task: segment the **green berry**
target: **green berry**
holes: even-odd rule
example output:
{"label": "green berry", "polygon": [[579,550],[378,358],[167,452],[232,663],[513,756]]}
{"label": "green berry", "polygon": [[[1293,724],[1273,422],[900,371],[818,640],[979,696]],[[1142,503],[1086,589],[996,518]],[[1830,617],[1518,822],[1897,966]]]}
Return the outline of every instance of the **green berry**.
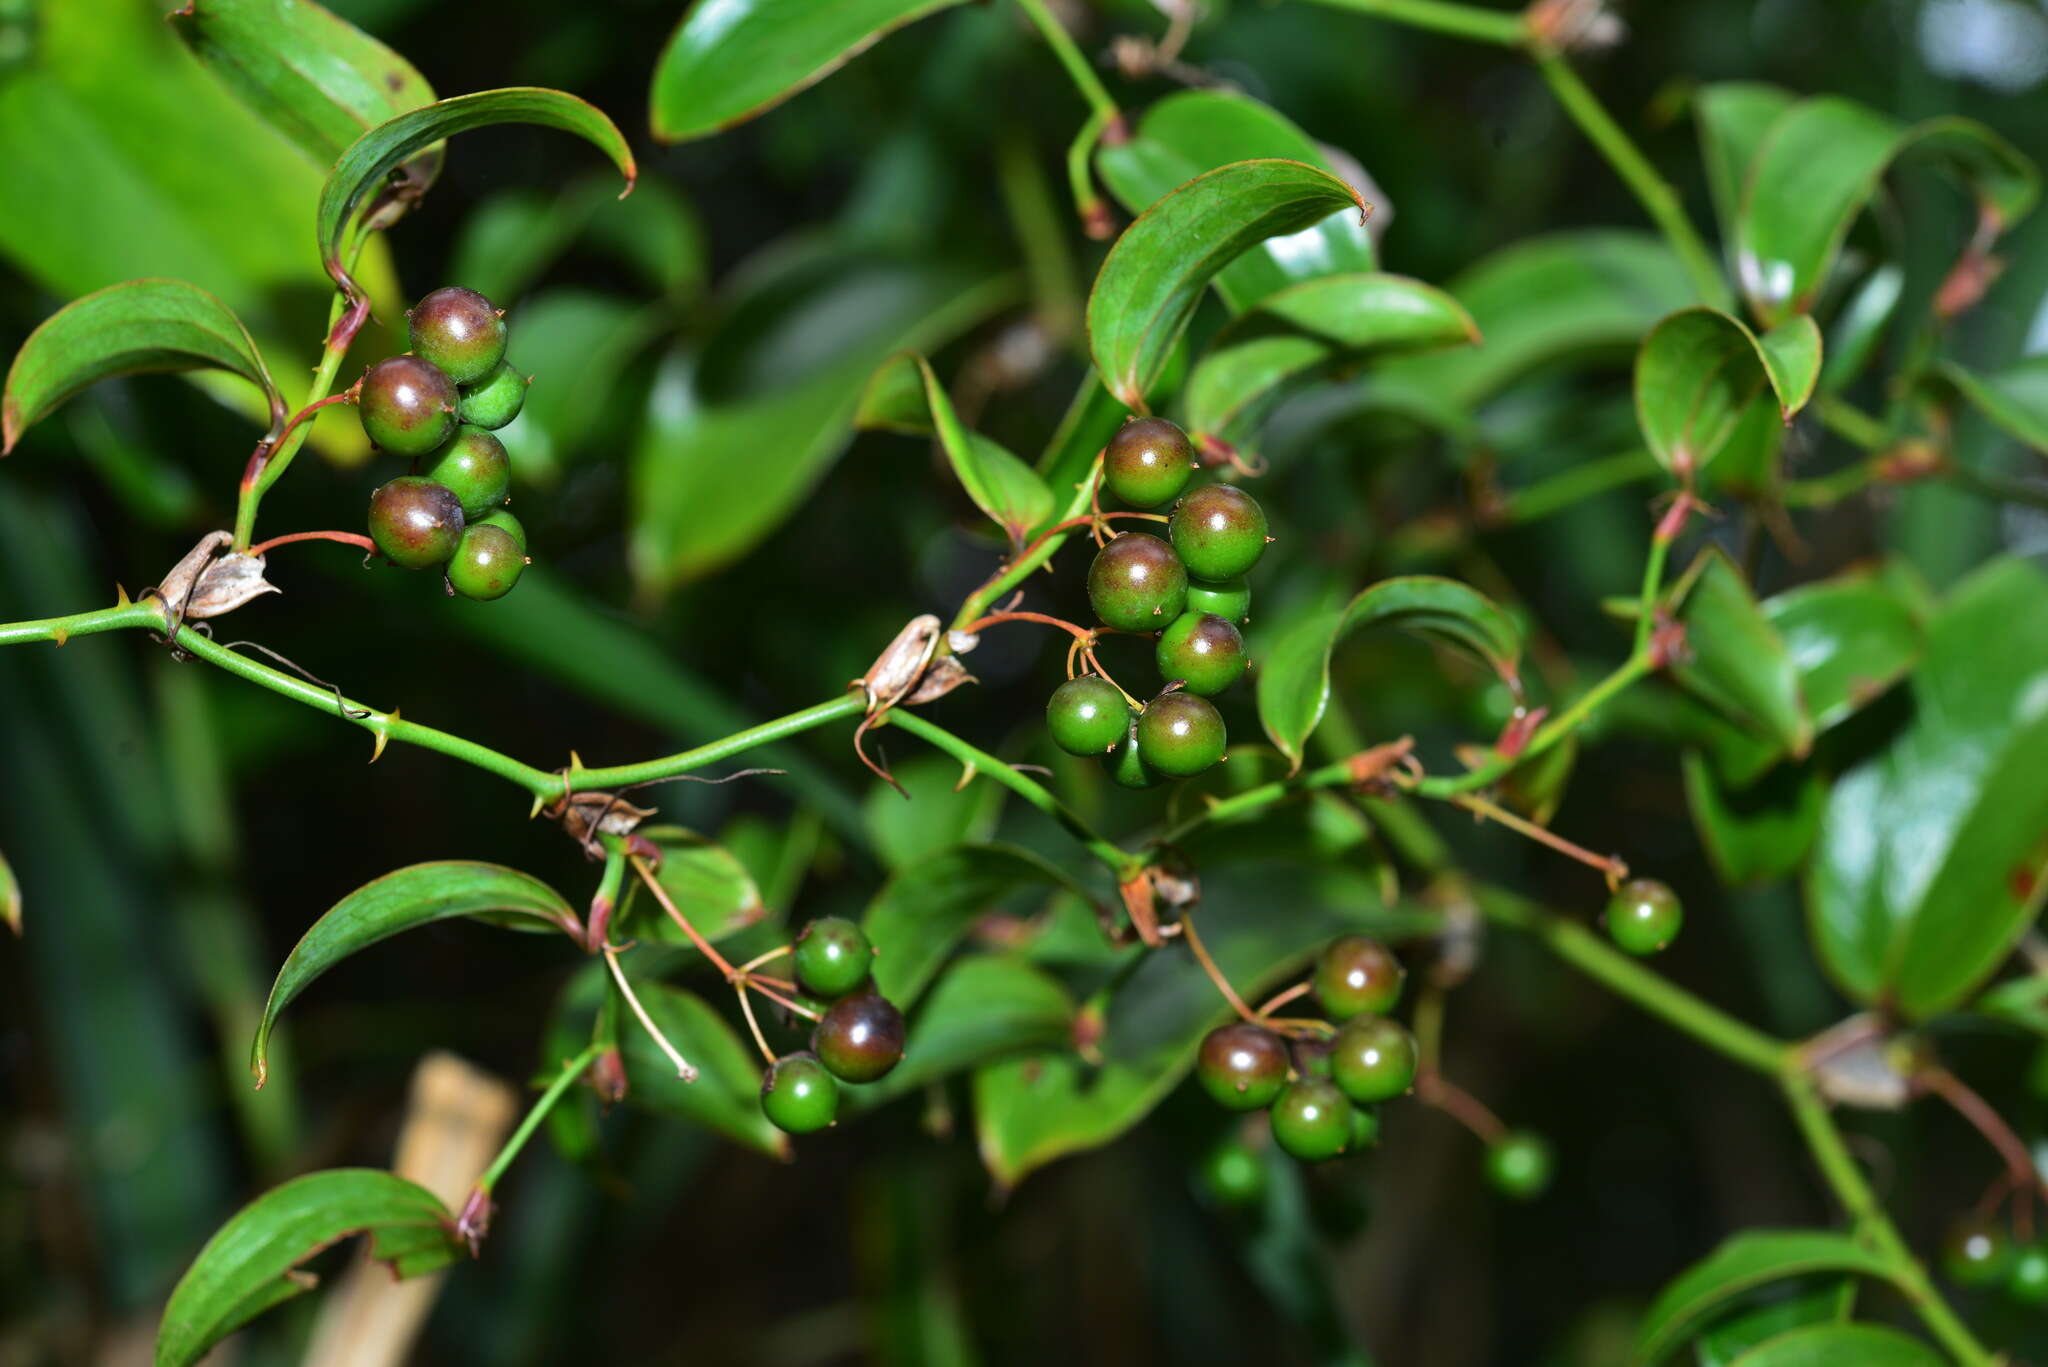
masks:
{"label": "green berry", "polygon": [[1128,421],[1110,441],[1104,452],[1104,482],[1111,493],[1131,507],[1148,508],[1171,501],[1183,491],[1194,469],[1193,449],[1184,431],[1174,423],[1154,416]]}
{"label": "green berry", "polygon": [[1227,1209],[1245,1209],[1263,1202],[1269,1183],[1268,1167],[1260,1155],[1239,1139],[1231,1137],[1217,1144],[1201,1160],[1197,1172],[1200,1187],[1212,1202]]}
{"label": "green berry", "polygon": [[411,350],[422,359],[442,369],[456,384],[468,383],[488,377],[501,363],[506,349],[507,329],[502,313],[483,295],[467,288],[452,286],[429,292],[407,315]]}
{"label": "green berry", "polygon": [[2018,1303],[2030,1306],[2048,1305],[2048,1248],[2040,1244],[2030,1244],[2014,1253],[2006,1284],[2006,1290],[2009,1297]]}
{"label": "green berry", "polygon": [[798,1052],[777,1060],[764,1076],[760,1092],[760,1105],[767,1118],[780,1129],[791,1134],[809,1134],[828,1127],[835,1123],[838,1100],[838,1084],[817,1056],[807,1052]]}
{"label": "green berry", "polygon": [[508,511],[499,508],[473,521],[468,525],[497,527],[510,535],[523,552],[528,548],[527,534],[521,523]]}
{"label": "green berry", "polygon": [[1347,1151],[1356,1152],[1369,1148],[1377,1147],[1380,1137],[1380,1121],[1377,1111],[1368,1106],[1355,1105],[1352,1115],[1350,1141]]}
{"label": "green berry", "polygon": [[1951,1228],[1942,1246],[1941,1262],[1944,1273],[1950,1281],[1961,1287],[1984,1287],[1996,1284],[2005,1279],[2013,1262],[2013,1251],[2003,1232],[1992,1222],[1972,1218],[1960,1222]]}
{"label": "green berry", "polygon": [[1126,730],[1124,738],[1103,761],[1114,782],[1128,789],[1141,790],[1155,786],[1160,776],[1144,763],[1138,739],[1137,718],[1132,718]]}
{"label": "green berry", "polygon": [[1097,553],[1088,573],[1087,586],[1092,608],[1103,623],[1119,630],[1150,633],[1168,625],[1184,611],[1188,575],[1172,548],[1159,538],[1140,533],[1125,533],[1114,538]]}
{"label": "green berry", "polygon": [[1329,1038],[1316,1036],[1295,1039],[1291,1048],[1296,1072],[1302,1076],[1313,1076],[1328,1079],[1332,1072],[1333,1043]]}
{"label": "green berry", "polygon": [[460,502],[452,492],[427,478],[401,475],[378,488],[371,496],[368,518],[368,532],[380,551],[392,562],[405,568],[418,569],[446,563],[456,554],[465,530]]}
{"label": "green berry", "polygon": [[879,994],[871,991],[842,998],[827,1010],[813,1032],[812,1048],[828,1069],[841,1080],[858,1083],[872,1082],[887,1074],[902,1057],[905,1035],[904,1018],[895,1006]]}
{"label": "green berry", "polygon": [[1360,1017],[1341,1027],[1333,1040],[1331,1059],[1331,1079],[1350,1100],[1363,1104],[1376,1104],[1402,1095],[1412,1086],[1418,1064],[1415,1040],[1402,1025],[1382,1017]]}
{"label": "green berry", "polygon": [[1323,1161],[1341,1154],[1350,1142],[1353,1105],[1333,1084],[1320,1078],[1306,1077],[1291,1084],[1272,1105],[1269,1117],[1274,1137],[1282,1149],[1297,1159],[1309,1162]]}
{"label": "green berry", "polygon": [[1326,1014],[1340,1022],[1364,1013],[1385,1014],[1399,1001],[1406,972],[1397,957],[1380,942],[1366,936],[1353,934],[1335,938],[1318,954],[1312,978],[1315,997]]}
{"label": "green berry", "polygon": [[462,386],[458,406],[458,415],[463,422],[494,430],[512,423],[522,409],[531,378],[518,375],[509,362],[502,362],[483,379]]}
{"label": "green berry", "polygon": [[1249,620],[1251,594],[1247,581],[1241,576],[1218,583],[1191,580],[1188,588],[1187,607],[1190,612],[1212,613],[1234,624],[1243,624]]}
{"label": "green berry", "polygon": [[861,927],[842,917],[825,917],[807,924],[792,948],[796,981],[807,993],[824,998],[838,998],[862,986],[869,979],[873,950]]}
{"label": "green berry", "polygon": [[505,448],[494,434],[478,426],[459,425],[454,435],[428,458],[420,473],[450,489],[458,496],[467,519],[476,519],[504,503],[509,492],[511,471]]}
{"label": "green berry", "polygon": [[1238,1022],[1215,1029],[1203,1039],[1195,1071],[1202,1087],[1216,1103],[1237,1112],[1270,1106],[1287,1084],[1289,1061],[1286,1046],[1276,1034],[1247,1022]]}
{"label": "green berry", "polygon": [[1062,750],[1075,755],[1102,755],[1114,750],[1130,731],[1131,711],[1121,692],[1106,680],[1095,676],[1082,676],[1068,680],[1055,690],[1047,706],[1047,728],[1053,740]]}
{"label": "green berry", "polygon": [[1219,712],[1205,699],[1183,692],[1170,692],[1156,697],[1139,717],[1136,730],[1140,757],[1148,768],[1168,777],[1185,778],[1203,772],[1222,758],[1227,744],[1227,733]]}
{"label": "green berry", "polygon": [[1682,923],[1682,909],[1679,899],[1667,885],[1655,879],[1638,878],[1627,882],[1614,894],[1605,911],[1606,926],[1610,937],[1620,948],[1634,955],[1647,956],[1663,950],[1678,933]]}
{"label": "green berry", "polygon": [[1249,495],[1234,485],[1212,484],[1195,489],[1180,500],[1169,519],[1168,530],[1172,545],[1192,578],[1213,583],[1236,579],[1250,569],[1263,554],[1267,538],[1267,522],[1261,506]]}
{"label": "green berry", "polygon": [[1549,1145],[1541,1136],[1529,1131],[1511,1131],[1490,1144],[1485,1159],[1487,1181],[1499,1193],[1515,1200],[1528,1201],[1539,1197],[1547,1188],[1552,1177],[1553,1162]]}
{"label": "green berry", "polygon": [[1227,690],[1246,671],[1248,660],[1240,632],[1220,615],[1190,611],[1184,613],[1162,632],[1156,651],[1157,665],[1165,682],[1180,682],[1186,692],[1211,698]]}
{"label": "green berry", "polygon": [[438,368],[415,356],[403,355],[388,358],[370,367],[362,378],[357,400],[360,420],[367,436],[377,447],[400,457],[426,456],[447,441],[454,431],[457,393],[453,382]]}
{"label": "green berry", "polygon": [[499,527],[477,526],[466,530],[446,571],[450,587],[465,597],[481,601],[490,601],[504,596],[515,586],[528,562],[525,553],[510,533]]}

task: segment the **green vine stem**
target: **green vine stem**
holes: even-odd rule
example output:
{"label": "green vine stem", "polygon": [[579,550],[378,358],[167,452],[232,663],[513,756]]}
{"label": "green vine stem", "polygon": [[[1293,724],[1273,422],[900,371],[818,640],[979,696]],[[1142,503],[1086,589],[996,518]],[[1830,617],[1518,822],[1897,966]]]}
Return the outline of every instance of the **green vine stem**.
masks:
{"label": "green vine stem", "polygon": [[[989,608],[1023,582],[1033,572],[1048,562],[1073,534],[1070,529],[1043,534],[987,582],[964,600],[951,623],[950,630],[957,631],[986,615]],[[1056,526],[1088,514],[1094,499],[1100,467],[1094,467],[1087,478],[1080,482],[1071,501],[1048,525]]]}
{"label": "green vine stem", "polygon": [[1094,120],[1105,124],[1121,116],[1118,106],[1073,40],[1049,9],[1045,0],[1016,0],[1018,6],[1039,30],[1077,89],[1091,109]]}
{"label": "green vine stem", "polygon": [[1443,0],[1317,0],[1326,6],[1358,12],[1451,36],[1512,47],[1522,46],[1530,36],[1521,14],[1487,10]]}
{"label": "green vine stem", "polygon": [[532,1107],[475,1184],[476,1188],[487,1195],[516,1158],[539,1125],[571,1086],[598,1058],[605,1046],[595,1041],[566,1063]]}

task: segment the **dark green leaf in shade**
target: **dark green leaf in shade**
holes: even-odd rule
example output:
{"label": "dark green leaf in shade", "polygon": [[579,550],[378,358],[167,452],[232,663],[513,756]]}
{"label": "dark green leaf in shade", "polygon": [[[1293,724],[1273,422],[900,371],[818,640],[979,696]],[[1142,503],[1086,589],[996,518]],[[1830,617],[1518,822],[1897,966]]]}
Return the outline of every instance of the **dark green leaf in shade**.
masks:
{"label": "dark green leaf in shade", "polygon": [[[626,266],[643,287],[666,296],[688,298],[699,292],[709,271],[703,226],[693,206],[671,182],[655,178],[636,185],[634,194],[620,201],[611,182],[601,176],[578,182],[563,194],[523,188],[491,196],[465,217],[454,245],[448,278],[482,293],[509,309],[564,255],[579,247]],[[516,311],[511,320],[519,341],[512,354],[523,365],[533,331]]]}
{"label": "dark green leaf in shade", "polygon": [[1706,308],[1691,308],[1666,317],[1645,339],[1635,366],[1635,396],[1639,426],[1652,453],[1665,468],[1685,479],[1700,473],[1732,440],[1753,404],[1774,406],[1779,423],[1789,422],[1811,397],[1821,369],[1821,338],[1817,325],[1803,315],[1760,337],[1730,315]]}
{"label": "dark green leaf in shade", "polygon": [[[856,417],[856,426],[936,434],[953,472],[973,502],[999,526],[1015,545],[1053,511],[1054,493],[1030,466],[996,442],[965,428],[927,359],[903,353],[887,360],[871,379]],[[921,395],[914,409],[906,411],[903,402],[906,385]]]}
{"label": "dark green leaf in shade", "polygon": [[1762,1343],[1734,1360],[1736,1367],[1876,1367],[1942,1367],[1951,1360],[1922,1341],[1886,1327],[1870,1324],[1823,1324],[1801,1327]]}
{"label": "dark green leaf in shade", "polygon": [[[730,851],[696,833],[674,826],[647,826],[635,832],[656,846],[662,856],[655,872],[658,884],[704,939],[716,943],[762,920],[767,912],[751,874]],[[637,877],[629,875],[612,938],[615,943],[630,939],[685,946],[691,941],[655,898],[646,894]]]}
{"label": "dark green leaf in shade", "polygon": [[1810,749],[1815,729],[1801,696],[1799,675],[1785,643],[1771,623],[1733,562],[1717,547],[1704,551],[1677,617],[1686,632],[1687,656],[1672,667],[1678,682],[1732,720],[1755,731],[1794,756],[1804,756]]}
{"label": "dark green leaf in shade", "polygon": [[926,753],[891,763],[891,769],[903,792],[885,785],[870,785],[862,801],[861,816],[874,852],[889,869],[901,869],[951,846],[983,844],[993,835],[1008,789],[992,782],[972,782],[960,787],[962,772],[959,762],[941,753]]}
{"label": "dark green leaf in shade", "polygon": [[1021,890],[1068,891],[1087,900],[1088,894],[1064,871],[1027,850],[1001,845],[959,845],[935,852],[897,871],[869,903],[861,926],[877,951],[874,969],[875,989],[907,1011],[972,925]]}
{"label": "dark green leaf in shade", "polygon": [[1968,401],[2008,435],[2040,452],[2048,453],[2048,353],[2028,357],[2000,370],[1979,374],[1947,361],[1940,364],[1940,374],[1954,385]]}
{"label": "dark green leaf in shade", "polygon": [[[673,1064],[629,1013],[619,1020],[619,1043],[630,1081],[628,1101],[638,1107],[691,1120],[743,1145],[772,1156],[785,1157],[790,1153],[789,1139],[769,1122],[759,1107],[761,1072],[755,1047],[741,1038],[727,1020],[699,997],[661,983],[635,980],[635,992],[650,1018],[698,1074],[693,1082],[680,1079]],[[632,976],[633,957],[624,955],[621,966]]]}
{"label": "dark green leaf in shade", "polygon": [[1847,1321],[1853,1310],[1858,1284],[1855,1278],[1820,1275],[1768,1287],[1749,1303],[1743,1301],[1716,1317],[1693,1341],[1694,1367],[1732,1367],[1748,1350],[1798,1327]]}
{"label": "dark green leaf in shade", "polygon": [[1070,1044],[1076,1007],[1070,992],[1049,974],[1017,958],[977,954],[961,957],[941,974],[912,1017],[902,1061],[878,1082],[848,1090],[847,1100],[863,1110],[909,1093],[970,1067],[1022,1050],[1056,1048]]}
{"label": "dark green leaf in shade", "polygon": [[1895,316],[1904,290],[1905,271],[1893,263],[1880,263],[1860,282],[1836,314],[1828,329],[1818,390],[1822,395],[1839,392],[1862,374],[1877,353]]}
{"label": "dark green leaf in shade", "polygon": [[1752,167],[1772,124],[1797,100],[1792,92],[1764,83],[1729,81],[1703,86],[1694,97],[1693,105],[1700,136],[1702,157],[1723,240],[1732,260],[1739,216]]}
{"label": "dark green leaf in shade", "polygon": [[1821,1273],[1848,1273],[1889,1281],[1895,1276],[1890,1262],[1842,1233],[1802,1230],[1752,1230],[1729,1237],[1712,1253],[1666,1284],[1645,1313],[1638,1332],[1636,1360],[1655,1364],[1683,1344],[1733,1301],[1771,1283]]}
{"label": "dark green leaf in shade", "polygon": [[1827,790],[1823,776],[1809,763],[1778,765],[1747,789],[1732,789],[1702,752],[1688,749],[1681,758],[1686,795],[1700,839],[1720,879],[1730,884],[1760,883],[1786,877],[1800,869],[1817,838]]}

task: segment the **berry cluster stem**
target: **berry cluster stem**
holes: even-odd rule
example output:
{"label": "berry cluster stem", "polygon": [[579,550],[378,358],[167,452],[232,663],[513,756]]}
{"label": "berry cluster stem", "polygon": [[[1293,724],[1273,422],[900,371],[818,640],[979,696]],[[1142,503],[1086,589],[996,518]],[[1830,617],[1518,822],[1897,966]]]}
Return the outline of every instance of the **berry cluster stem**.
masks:
{"label": "berry cluster stem", "polygon": [[698,1072],[667,1039],[650,1017],[634,992],[618,961],[618,949],[610,945],[605,945],[602,953],[619,992],[641,1026],[676,1067],[678,1078],[686,1082],[694,1081]]}
{"label": "berry cluster stem", "polygon": [[643,855],[629,855],[629,861],[634,871],[667,914],[683,931],[697,949],[728,981],[738,982],[745,976],[719,953],[699,932],[662,887],[652,866]]}
{"label": "berry cluster stem", "polygon": [[603,1051],[603,1045],[592,1043],[576,1056],[566,1062],[476,1182],[474,1188],[488,1195],[544,1119],[570,1087],[596,1060]]}

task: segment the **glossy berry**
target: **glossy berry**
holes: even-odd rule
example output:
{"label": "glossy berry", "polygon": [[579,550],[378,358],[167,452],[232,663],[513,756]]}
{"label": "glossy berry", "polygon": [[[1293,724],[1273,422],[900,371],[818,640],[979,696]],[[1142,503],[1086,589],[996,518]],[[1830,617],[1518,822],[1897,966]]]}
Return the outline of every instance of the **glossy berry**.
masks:
{"label": "glossy berry", "polygon": [[467,519],[476,519],[504,503],[509,492],[511,471],[505,448],[494,434],[478,426],[458,425],[454,436],[430,456],[418,472],[455,492]]}
{"label": "glossy berry", "polygon": [[1217,1144],[1201,1159],[1197,1172],[1200,1188],[1212,1202],[1227,1209],[1246,1209],[1263,1201],[1269,1185],[1269,1175],[1266,1163],[1260,1155],[1239,1139],[1232,1137]]}
{"label": "glossy berry", "polygon": [[1251,599],[1251,592],[1247,581],[1241,576],[1217,583],[1191,580],[1188,588],[1187,607],[1190,612],[1212,613],[1234,624],[1243,624],[1249,620]]}
{"label": "glossy berry", "polygon": [[1237,579],[1252,567],[1264,552],[1268,527],[1262,508],[1250,495],[1233,485],[1214,484],[1199,487],[1182,498],[1169,519],[1168,530],[1172,545],[1192,578],[1213,583]]}
{"label": "glossy berry", "polygon": [[1110,754],[1105,757],[1104,764],[1114,782],[1127,789],[1142,790],[1154,786],[1159,780],[1159,775],[1144,763],[1138,739],[1137,720],[1133,717],[1128,726],[1124,737]]}
{"label": "glossy berry", "polygon": [[515,539],[503,528],[480,526],[466,530],[453,557],[447,564],[446,571],[450,587],[463,596],[480,601],[490,601],[504,596],[515,586],[527,563],[527,557]]}
{"label": "glossy berry", "polygon": [[1350,1143],[1347,1151],[1356,1152],[1377,1146],[1380,1138],[1380,1123],[1378,1112],[1368,1105],[1354,1105],[1351,1123]]}
{"label": "glossy berry", "polygon": [[1654,879],[1634,879],[1622,885],[1607,905],[1605,919],[1608,934],[1617,946],[1634,955],[1647,956],[1661,951],[1675,938],[1682,924],[1682,909],[1678,898],[1668,886]]}
{"label": "glossy berry", "polygon": [[457,384],[483,380],[499,367],[506,350],[507,328],[501,313],[483,294],[453,285],[430,292],[407,315],[411,350],[420,358],[442,369]]}
{"label": "glossy berry", "polygon": [[1130,707],[1116,687],[1098,676],[1082,676],[1064,682],[1052,695],[1047,706],[1047,728],[1053,740],[1062,750],[1075,755],[1103,755],[1115,749],[1127,736],[1131,718]]}
{"label": "glossy berry", "polygon": [[1315,1162],[1332,1158],[1345,1151],[1350,1141],[1353,1104],[1329,1081],[1309,1076],[1292,1083],[1273,1104],[1269,1117],[1274,1138],[1285,1152],[1302,1161]]}
{"label": "glossy berry", "polygon": [[2032,1244],[2016,1251],[2013,1257],[2005,1288],[2009,1297],[2020,1304],[2037,1307],[2048,1304],[2048,1248],[2040,1244]]}
{"label": "glossy berry", "polygon": [[798,1052],[777,1060],[764,1076],[760,1093],[761,1108],[771,1123],[789,1134],[809,1134],[828,1127],[835,1122],[838,1099],[838,1084],[817,1056],[807,1052]]}
{"label": "glossy berry", "polygon": [[1125,533],[1114,538],[1097,553],[1088,573],[1087,585],[1091,606],[1102,623],[1123,631],[1150,632],[1164,628],[1181,614],[1185,606],[1188,574],[1170,546],[1158,538],[1141,533]]}
{"label": "glossy berry", "polygon": [[810,995],[835,999],[851,992],[868,982],[873,954],[869,940],[859,926],[842,917],[824,917],[808,924],[795,942],[792,955],[797,983]]}
{"label": "glossy berry", "polygon": [[521,523],[508,511],[498,509],[470,522],[469,525],[477,527],[487,526],[499,528],[511,536],[523,553],[528,547],[527,534]]}
{"label": "glossy berry", "polygon": [[433,481],[417,476],[399,476],[380,487],[371,495],[367,530],[381,553],[398,566],[416,569],[447,563],[458,549],[465,529],[460,501],[451,491]]}
{"label": "glossy berry", "polygon": [[1367,936],[1352,934],[1332,939],[1317,956],[1312,978],[1315,999],[1327,1015],[1340,1022],[1364,1013],[1385,1014],[1399,1001],[1406,972],[1397,957],[1380,942]]}
{"label": "glossy berry", "polygon": [[1219,615],[1189,611],[1177,618],[1162,634],[1156,648],[1156,659],[1162,678],[1167,682],[1182,682],[1184,691],[1203,697],[1213,697],[1227,690],[1246,670],[1248,659],[1241,634],[1229,621]]}
{"label": "glossy berry", "polygon": [[462,422],[493,430],[504,427],[513,421],[522,409],[531,377],[521,377],[508,362],[502,362],[483,379],[462,386],[458,406],[458,415]]}
{"label": "glossy berry", "polygon": [[1307,1037],[1294,1040],[1291,1048],[1296,1072],[1302,1076],[1314,1076],[1328,1079],[1331,1075],[1333,1046],[1331,1039],[1320,1037]]}
{"label": "glossy berry", "polygon": [[828,1069],[841,1080],[858,1083],[872,1082],[887,1074],[902,1057],[905,1035],[904,1019],[895,1005],[872,991],[842,998],[827,1010],[813,1032],[812,1047]]}
{"label": "glossy berry", "polygon": [[1182,778],[1199,774],[1221,759],[1227,744],[1227,733],[1219,712],[1205,699],[1183,692],[1169,692],[1154,699],[1138,719],[1136,731],[1140,756],[1147,767],[1164,776]]}
{"label": "glossy berry", "polygon": [[1104,452],[1104,483],[1111,493],[1130,506],[1148,509],[1176,498],[1187,485],[1194,468],[1193,449],[1184,431],[1174,423],[1154,416],[1127,422],[1110,441]]}
{"label": "glossy berry", "polygon": [[1237,1022],[1212,1031],[1202,1041],[1196,1067],[1197,1077],[1208,1096],[1227,1109],[1242,1111],[1270,1106],[1287,1084],[1289,1065],[1288,1052],[1280,1037],[1248,1022]]}
{"label": "glossy berry", "polygon": [[408,457],[425,456],[443,444],[454,433],[457,391],[445,372],[417,357],[402,354],[379,362],[365,371],[357,401],[363,431],[375,445],[391,454]]}
{"label": "glossy berry", "polygon": [[1990,1221],[1967,1219],[1951,1228],[1942,1246],[1941,1263],[1944,1273],[1950,1281],[1961,1287],[1984,1287],[1996,1284],[2005,1279],[2013,1262],[2013,1251],[2003,1232]]}
{"label": "glossy berry", "polygon": [[1340,1028],[1334,1039],[1331,1057],[1331,1079],[1350,1100],[1362,1104],[1375,1104],[1403,1095],[1413,1084],[1417,1066],[1416,1042],[1404,1026],[1382,1017],[1358,1017]]}
{"label": "glossy berry", "polygon": [[1533,1200],[1543,1194],[1551,1180],[1553,1165],[1552,1155],[1547,1141],[1533,1132],[1517,1130],[1509,1132],[1490,1144],[1485,1159],[1487,1181],[1499,1193],[1515,1200]]}

